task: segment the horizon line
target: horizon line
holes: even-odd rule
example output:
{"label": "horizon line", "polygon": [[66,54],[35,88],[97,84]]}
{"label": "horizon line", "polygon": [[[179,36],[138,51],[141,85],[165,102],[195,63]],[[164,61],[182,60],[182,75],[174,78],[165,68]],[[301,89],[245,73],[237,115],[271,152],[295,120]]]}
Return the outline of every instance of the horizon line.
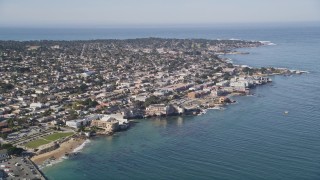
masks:
{"label": "horizon line", "polygon": [[67,25],[63,24],[57,25],[59,24],[53,25],[0,25],[1,28],[13,28],[28,29],[39,28],[48,29],[46,28],[55,29],[62,29],[66,28],[71,29],[75,29],[79,28],[84,29],[106,29],[111,28],[109,29],[126,28],[138,29],[141,28],[181,28],[214,27],[233,27],[237,26],[239,27],[243,27],[245,26],[250,27],[258,25],[266,27],[275,26],[299,25],[303,24],[304,25],[315,25],[319,26],[320,25],[320,21],[295,21],[293,22],[237,22],[231,23],[233,22],[219,23],[167,23],[169,24],[163,23],[164,24],[160,23],[155,24],[151,23],[135,24],[134,23],[130,24],[129,23],[125,24],[103,24],[105,25],[99,24],[79,24]]}

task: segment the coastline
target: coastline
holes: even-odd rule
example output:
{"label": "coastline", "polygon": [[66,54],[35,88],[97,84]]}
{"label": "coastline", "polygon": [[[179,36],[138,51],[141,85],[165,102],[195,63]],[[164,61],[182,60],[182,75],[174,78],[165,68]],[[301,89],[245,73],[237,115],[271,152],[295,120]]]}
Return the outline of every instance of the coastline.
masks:
{"label": "coastline", "polygon": [[69,154],[74,152],[78,152],[79,150],[83,148],[87,141],[87,139],[83,138],[79,137],[81,138],[71,138],[67,141],[62,143],[59,148],[52,151],[46,153],[33,156],[31,159],[40,169],[45,166],[49,164],[51,164],[52,161],[58,161],[62,159],[65,155],[66,153]]}
{"label": "coastline", "polygon": [[[31,159],[37,166],[41,169],[47,166],[55,164],[60,162],[66,157],[65,154],[75,153],[82,149],[89,140],[85,138],[79,137],[75,137],[77,138],[71,138],[65,142],[61,143],[59,148],[49,152],[42,154],[33,156]],[[199,113],[195,115],[200,115],[204,114],[209,110],[222,110],[226,109],[226,106],[236,103],[237,102],[233,101],[232,102],[224,104],[214,104],[214,106],[201,107],[200,109],[200,113]],[[290,70],[286,68],[274,68],[278,70],[288,71],[290,75],[308,73],[308,71]],[[250,93],[246,93],[234,92],[226,96],[226,98],[230,98],[237,96],[246,96],[250,95]],[[270,76],[281,75],[285,75],[287,74],[282,72],[278,73],[273,72],[268,74],[263,74],[263,76],[270,77]],[[224,53],[224,55],[227,54],[248,54],[250,53],[236,51],[237,48],[234,49],[236,50],[228,53]],[[230,58],[225,58],[227,59],[222,58],[223,61],[235,65]],[[102,135],[113,135],[111,134],[99,134]],[[271,45],[269,44],[264,44],[263,42],[263,45]],[[248,66],[246,65],[238,65],[241,66]],[[155,116],[149,116],[152,117],[157,117]],[[258,75],[256,76],[262,76],[260,75],[262,74]],[[264,84],[260,84],[258,85],[262,85]],[[250,90],[252,89],[251,87]]]}
{"label": "coastline", "polygon": [[[225,112],[211,113],[209,110],[207,115],[199,117],[191,122],[190,120],[178,119],[163,126],[142,127],[147,123],[138,123],[136,128],[142,129],[141,132],[149,136],[141,141],[138,135],[133,137],[137,140],[136,144],[140,145],[147,150],[141,151],[147,155],[139,158],[134,154],[128,158],[133,158],[140,164],[133,166],[131,161],[112,161],[98,166],[105,171],[96,171],[96,166],[92,166],[77,176],[72,169],[79,169],[96,158],[96,154],[90,153],[90,158],[76,158],[72,163],[68,163],[62,158],[60,163],[44,168],[45,174],[54,179],[62,179],[61,175],[67,174],[80,179],[85,172],[89,177],[99,173],[100,177],[108,178],[113,177],[121,178],[138,176],[136,172],[141,169],[148,170],[151,155],[156,155],[162,157],[163,161],[151,161],[155,167],[166,167],[176,162],[174,158],[181,158],[181,161],[188,159],[190,163],[183,164],[173,171],[163,173],[158,177],[163,179],[181,175],[187,169],[194,169],[188,175],[193,177],[194,171],[199,172],[206,171],[209,175],[214,177],[226,173],[232,178],[257,178],[256,173],[266,172],[260,177],[276,178],[277,176],[288,177],[317,178],[315,159],[306,162],[305,159],[297,159],[294,168],[289,161],[297,157],[311,157],[316,154],[316,147],[311,138],[316,136],[316,114],[313,102],[316,102],[317,98],[312,98],[317,84],[311,84],[318,74],[314,69],[316,62],[312,56],[305,55],[306,62],[296,64],[294,55],[290,56],[293,52],[297,52],[301,49],[307,54],[311,54],[312,50],[305,50],[305,48],[311,49],[314,45],[307,41],[308,45],[300,47],[291,47],[289,43],[285,43],[279,38],[278,42],[284,49],[280,48],[275,50],[276,54],[272,56],[265,50],[253,50],[257,55],[241,56],[234,64],[247,64],[254,67],[270,64],[280,67],[301,68],[308,70],[313,73],[304,77],[276,77],[272,85],[263,86],[255,93],[253,98],[243,97],[237,100],[241,105],[231,106]],[[123,146],[115,147],[109,151],[111,155],[105,154],[99,158],[103,151],[108,152],[104,149],[99,150],[98,159],[104,162],[109,159],[113,158],[114,153],[119,152]],[[174,152],[167,158],[168,147],[153,148],[152,143],[159,143],[161,139],[165,146],[173,147],[178,144],[179,155]],[[111,167],[116,167],[120,163],[124,166],[129,166],[132,171],[125,173],[120,169],[105,170]],[[227,171],[218,159],[227,164],[232,164],[237,171]],[[203,129],[209,131],[204,136],[204,132],[191,134],[190,127],[194,130]],[[307,95],[308,103],[296,91],[303,92]],[[197,164],[200,158],[210,161],[210,163]],[[91,147],[90,143],[85,150],[98,147],[105,141]],[[239,170],[250,169],[244,173],[239,175]],[[289,110],[289,115],[283,116],[284,110]],[[301,171],[298,175],[294,172],[298,167]],[[308,137],[300,138],[303,133],[307,133]],[[292,58],[292,64],[288,64],[286,60]],[[200,151],[196,157],[188,156]],[[158,134],[166,136],[158,140]],[[64,164],[70,164],[69,171]],[[262,60],[253,61],[253,59],[258,57]],[[234,154],[230,153],[230,149],[235,149]],[[258,106],[256,113],[251,112]],[[189,136],[196,136],[184,141]],[[298,39],[290,38],[298,43]],[[159,169],[152,168],[152,170],[159,171]],[[131,134],[137,135],[140,131]],[[309,151],[303,151],[305,147]],[[284,160],[284,156],[290,158]],[[261,163],[267,160],[269,163]],[[298,134],[293,132],[299,130]],[[180,123],[178,127],[176,121]],[[179,132],[178,136],[174,132]],[[197,151],[192,151],[197,147]],[[229,158],[232,154],[234,158]],[[281,166],[281,168],[271,168]],[[194,174],[200,178],[199,174]],[[154,177],[151,173],[150,178]],[[244,114],[235,114],[239,112]],[[282,147],[291,147],[286,149]],[[246,159],[242,157],[251,157]]]}

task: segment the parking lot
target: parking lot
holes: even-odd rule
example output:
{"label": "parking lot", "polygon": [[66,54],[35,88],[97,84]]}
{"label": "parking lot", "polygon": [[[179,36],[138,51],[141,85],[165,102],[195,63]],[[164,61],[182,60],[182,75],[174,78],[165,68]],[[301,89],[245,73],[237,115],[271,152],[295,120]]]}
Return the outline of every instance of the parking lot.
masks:
{"label": "parking lot", "polygon": [[8,176],[7,179],[9,180],[24,179],[28,180],[29,179],[45,179],[36,167],[28,158],[20,157],[15,157],[10,159],[6,162],[2,162],[1,165],[1,169],[3,169]]}

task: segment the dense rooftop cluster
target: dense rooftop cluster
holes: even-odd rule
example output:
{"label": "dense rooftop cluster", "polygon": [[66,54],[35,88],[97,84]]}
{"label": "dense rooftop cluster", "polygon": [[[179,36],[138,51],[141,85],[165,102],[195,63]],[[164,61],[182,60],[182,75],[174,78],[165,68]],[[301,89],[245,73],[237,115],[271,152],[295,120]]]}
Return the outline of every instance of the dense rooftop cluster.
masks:
{"label": "dense rooftop cluster", "polygon": [[144,38],[146,39],[73,41],[0,41],[0,117],[7,124],[0,129],[4,138],[7,133],[43,123],[52,122],[63,124],[67,121],[83,117],[92,114],[108,114],[121,113],[126,118],[133,118],[158,115],[180,114],[189,111],[197,110],[210,102],[193,102],[204,96],[210,96],[213,103],[223,103],[221,96],[235,92],[245,92],[250,86],[266,81],[260,75],[272,73],[276,70],[272,68],[252,68],[244,66],[236,66],[219,56],[220,54],[235,53],[234,48],[255,47],[263,45],[259,42],[235,40],[174,39]]}

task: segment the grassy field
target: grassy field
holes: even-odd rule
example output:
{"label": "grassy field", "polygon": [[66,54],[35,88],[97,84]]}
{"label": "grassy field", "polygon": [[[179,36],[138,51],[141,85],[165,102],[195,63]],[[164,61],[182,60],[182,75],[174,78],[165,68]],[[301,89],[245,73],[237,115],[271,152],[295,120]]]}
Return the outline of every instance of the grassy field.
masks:
{"label": "grassy field", "polygon": [[51,142],[55,141],[62,138],[70,136],[74,134],[73,132],[69,132],[67,133],[55,133],[33,141],[29,142],[26,144],[25,145],[26,147],[31,148],[37,148],[42,145],[47,144]]}
{"label": "grassy field", "polygon": [[73,132],[70,132],[66,133],[57,133],[49,135],[44,137],[44,139],[49,141],[53,141],[57,140],[61,138],[70,136],[74,134]]}
{"label": "grassy field", "polygon": [[45,140],[40,138],[40,139],[35,140],[27,143],[25,146],[29,148],[36,148],[42,145],[50,143],[50,141]]}

